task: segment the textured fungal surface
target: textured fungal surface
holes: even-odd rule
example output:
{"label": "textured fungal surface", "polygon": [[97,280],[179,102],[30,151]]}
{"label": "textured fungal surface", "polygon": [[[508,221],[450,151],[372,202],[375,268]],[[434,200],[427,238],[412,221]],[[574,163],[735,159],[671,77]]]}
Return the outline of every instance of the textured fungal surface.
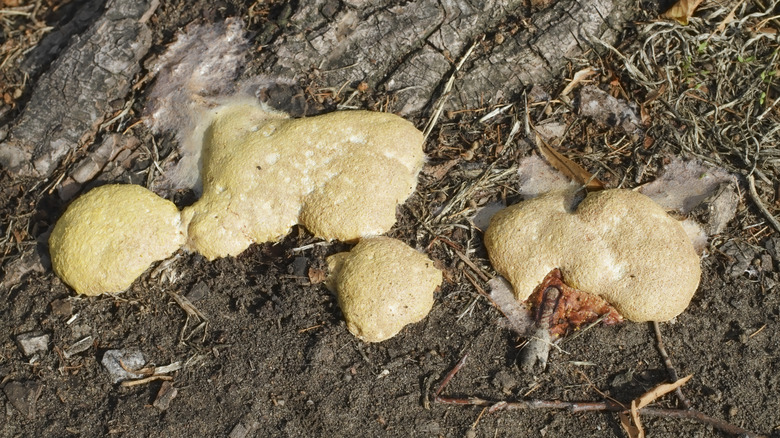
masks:
{"label": "textured fungal surface", "polygon": [[624,318],[635,321],[666,321],[681,313],[688,305],[698,285],[700,276],[699,258],[682,226],[659,206],[644,195],[629,190],[615,189],[592,193],[577,205],[572,192],[555,192],[510,206],[493,217],[485,236],[485,244],[494,268],[511,282],[517,299],[525,300],[550,271],[558,267],[569,286],[601,297],[617,309]]}
{"label": "textured fungal surface", "polygon": [[49,245],[53,268],[56,274],[79,294],[94,295],[109,292],[120,292],[126,290],[153,262],[167,258],[184,244],[185,237],[178,210],[173,203],[140,186],[134,185],[107,185],[93,189],[73,202],[56,224],[49,239]]}
{"label": "textured fungal surface", "polygon": [[188,247],[211,259],[240,253],[251,244],[277,240],[289,232],[291,226],[300,223],[317,237],[347,241],[387,232],[395,222],[396,207],[415,190],[418,174],[423,164],[422,135],[410,122],[391,114],[362,111],[343,111],[310,118],[290,119],[283,114],[270,111],[254,103],[238,101],[215,109],[207,120],[203,137],[202,167],[203,195],[195,204],[182,210],[183,221],[188,225]]}
{"label": "textured fungal surface", "polygon": [[376,237],[361,240],[351,251],[336,254],[327,258],[330,274],[327,283],[328,288],[336,292],[339,304],[346,320],[349,331],[362,340],[369,342],[378,342],[394,337],[405,325],[423,320],[432,308],[434,291],[441,284],[442,274],[428,257],[400,241],[385,237]]}

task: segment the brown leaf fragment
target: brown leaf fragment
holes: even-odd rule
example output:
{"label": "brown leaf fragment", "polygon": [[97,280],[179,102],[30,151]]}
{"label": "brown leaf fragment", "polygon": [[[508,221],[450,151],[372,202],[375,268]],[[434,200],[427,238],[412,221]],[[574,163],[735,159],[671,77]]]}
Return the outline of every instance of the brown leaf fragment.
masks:
{"label": "brown leaf fragment", "polygon": [[460,159],[451,159],[444,162],[438,164],[432,165],[427,164],[423,167],[422,172],[424,174],[431,177],[437,181],[442,179],[449,171],[451,169],[460,162]]}
{"label": "brown leaf fragment", "polygon": [[689,20],[692,16],[696,9],[702,2],[702,0],[680,0],[671,7],[671,8],[661,15],[661,18],[674,20],[683,25],[687,25]]}
{"label": "brown leaf fragment", "polygon": [[308,274],[309,280],[311,284],[319,284],[325,281],[327,277],[327,274],[325,270],[310,267],[308,270]]}
{"label": "brown leaf fragment", "polygon": [[583,185],[589,191],[599,191],[605,188],[604,184],[581,166],[575,162],[569,159],[554,149],[548,144],[537,134],[536,137],[536,143],[541,154],[548,162],[552,166],[567,177],[579,184]]}
{"label": "brown leaf fragment", "polygon": [[729,13],[721,22],[717,27],[715,33],[722,33],[729,24],[734,21],[736,10],[739,7],[743,4],[745,0],[741,0],[735,4]]}
{"label": "brown leaf fragment", "polygon": [[693,375],[692,374],[673,382],[659,385],[632,402],[632,411],[635,404],[637,409],[640,409],[648,405],[664,395],[677,389],[689,381]]}
{"label": "brown leaf fragment", "polygon": [[567,85],[561,93],[561,96],[565,96],[569,94],[573,89],[586,80],[591,76],[596,74],[598,72],[592,67],[587,67],[587,68],[580,70],[574,74],[572,79]]}
{"label": "brown leaf fragment", "polygon": [[178,390],[173,385],[170,381],[164,381],[161,386],[155,399],[153,403],[154,407],[164,412],[170,405],[172,401],[178,394]]}
{"label": "brown leaf fragment", "polygon": [[35,418],[38,411],[36,407],[37,402],[41,394],[43,388],[42,384],[33,381],[21,382],[12,381],[6,384],[3,390],[6,397],[13,407],[17,409],[22,414],[29,419]]}
{"label": "brown leaf fragment", "polygon": [[639,421],[638,417],[633,418],[628,411],[619,413],[619,417],[621,425],[626,432],[629,438],[644,438],[645,434],[643,429]]}
{"label": "brown leaf fragment", "polygon": [[659,385],[644,394],[637,399],[633,400],[631,404],[631,408],[629,412],[621,412],[619,416],[622,426],[629,436],[629,438],[644,438],[645,434],[639,416],[640,410],[664,395],[675,390],[685,384],[693,375],[689,375],[674,382]]}

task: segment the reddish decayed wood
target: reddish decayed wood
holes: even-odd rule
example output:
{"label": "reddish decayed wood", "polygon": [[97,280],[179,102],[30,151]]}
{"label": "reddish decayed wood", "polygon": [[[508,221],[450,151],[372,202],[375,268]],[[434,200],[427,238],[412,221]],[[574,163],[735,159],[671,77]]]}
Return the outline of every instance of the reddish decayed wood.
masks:
{"label": "reddish decayed wood", "polygon": [[564,283],[561,271],[556,268],[550,272],[536,288],[527,301],[536,317],[537,325],[548,327],[552,336],[561,336],[572,330],[576,330],[579,326],[595,321],[604,316],[603,323],[609,325],[617,324],[623,320],[617,310],[600,297],[570,287]]}

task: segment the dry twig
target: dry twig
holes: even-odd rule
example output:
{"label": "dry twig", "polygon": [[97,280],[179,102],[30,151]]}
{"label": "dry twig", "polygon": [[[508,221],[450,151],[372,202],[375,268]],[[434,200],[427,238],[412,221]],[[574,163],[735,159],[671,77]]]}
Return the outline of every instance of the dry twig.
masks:
{"label": "dry twig", "polygon": [[148,377],[135,380],[129,380],[121,382],[121,386],[126,387],[130,387],[149,383],[157,380],[172,381],[173,377],[165,375],[153,375]]}
{"label": "dry twig", "polygon": [[[657,347],[669,374],[670,379],[674,382],[679,380],[677,373],[665,348],[661,333],[659,324],[656,320],[652,322],[657,342]],[[676,387],[675,393],[679,401],[681,402],[685,409],[690,409],[691,407],[690,401],[686,398],[682,392],[681,387]]]}
{"label": "dry twig", "polygon": [[764,205],[761,200],[758,194],[756,189],[754,177],[752,175],[748,175],[747,180],[749,184],[749,193],[752,200],[759,210],[778,233],[780,233],[780,223]]}
{"label": "dry twig", "polygon": [[[441,393],[454,377],[463,368],[468,353],[445,376],[434,393],[434,403],[466,406],[488,407],[488,413],[505,410],[565,410],[573,413],[582,412],[600,412],[631,413],[623,404],[608,400],[598,402],[578,401],[542,400],[537,399],[508,401],[504,400],[492,400],[475,397],[458,398],[440,396]],[[672,418],[686,419],[710,426],[725,433],[748,438],[766,438],[766,436],[751,432],[716,418],[710,417],[700,412],[692,410],[666,409],[644,406],[636,410],[644,415]]]}

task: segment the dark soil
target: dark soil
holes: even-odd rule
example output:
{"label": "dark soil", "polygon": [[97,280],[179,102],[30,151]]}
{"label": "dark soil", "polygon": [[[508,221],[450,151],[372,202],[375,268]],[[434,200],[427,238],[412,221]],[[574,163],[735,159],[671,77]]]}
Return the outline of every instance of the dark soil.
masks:
{"label": "dark soil", "polygon": [[[486,287],[443,240],[447,240],[484,270],[491,273],[480,235],[462,214],[435,223],[429,218],[464,185],[477,180],[486,168],[506,169],[531,150],[523,139],[497,151],[513,125],[510,113],[485,124],[476,122],[487,110],[445,116],[426,145],[430,167],[457,160],[446,175],[422,174],[418,191],[399,209],[398,224],[390,234],[429,254],[446,273],[430,316],[385,342],[364,344],[347,331],[334,296],[308,272],[325,269],[324,257],[349,247],[338,243],[295,250],[315,242],[303,229],[296,229],[280,243],[256,245],[239,256],[210,262],[198,255],[180,253],[167,268],[147,272],[127,292],[114,296],[78,297],[49,270],[30,273],[0,292],[0,377],[6,390],[0,397],[1,437],[39,436],[212,437],[270,436],[301,437],[338,436],[625,437],[616,414],[600,412],[573,413],[563,410],[520,410],[489,413],[479,407],[435,404],[431,392],[466,352],[467,363],[444,390],[445,395],[510,401],[519,399],[597,401],[609,398],[626,404],[669,378],[650,325],[627,322],[615,327],[595,326],[552,350],[548,370],[537,377],[522,373],[516,365],[518,338],[503,325],[503,317],[477,290],[469,279]],[[764,248],[772,230],[751,228],[761,218],[746,198],[727,232],[715,238],[703,262],[702,282],[690,307],[672,323],[661,324],[666,348],[680,376],[694,375],[682,390],[696,410],[759,434],[780,438],[780,297],[776,288],[779,262]],[[67,206],[41,183],[13,180],[5,174],[0,181],[0,206],[4,230],[17,244],[4,255],[5,276],[16,259],[44,249],[45,233]],[[138,350],[157,367],[180,361],[184,368],[172,374],[177,394],[167,407],[155,405],[163,380],[127,387],[112,383],[100,360],[108,349]],[[238,1],[164,2],[153,19],[156,51],[172,40],[177,28],[195,20],[213,21],[246,13],[248,6]],[[685,419],[643,416],[649,438],[728,436],[710,426]],[[620,139],[621,134],[582,120],[567,132],[569,149],[561,151],[595,171],[600,164],[582,158],[592,138]],[[614,188],[634,179],[633,154],[612,156],[604,181]],[[23,355],[15,339],[32,330],[51,335],[47,351],[34,360]],[[676,152],[666,143],[659,141],[641,152],[651,164],[638,182],[650,181],[665,158]],[[492,200],[514,201],[511,176],[502,185],[477,191],[468,199],[480,205]],[[280,6],[271,4],[266,14],[249,24],[251,31],[266,32]],[[89,335],[95,340],[87,350],[66,358],[65,350]],[[187,297],[206,320],[187,314],[174,298],[176,294]],[[739,269],[739,258],[727,250],[731,241],[740,243],[750,265]],[[30,390],[29,400],[14,399],[8,385],[15,382]],[[679,403],[671,393],[657,404],[678,409]],[[657,139],[670,134],[663,125],[649,129]],[[383,97],[377,94],[361,102],[367,108]],[[331,109],[326,102],[308,109],[315,112]],[[544,87],[559,90],[562,82]],[[422,128],[425,117],[413,121]],[[15,224],[26,223],[23,234]]]}

